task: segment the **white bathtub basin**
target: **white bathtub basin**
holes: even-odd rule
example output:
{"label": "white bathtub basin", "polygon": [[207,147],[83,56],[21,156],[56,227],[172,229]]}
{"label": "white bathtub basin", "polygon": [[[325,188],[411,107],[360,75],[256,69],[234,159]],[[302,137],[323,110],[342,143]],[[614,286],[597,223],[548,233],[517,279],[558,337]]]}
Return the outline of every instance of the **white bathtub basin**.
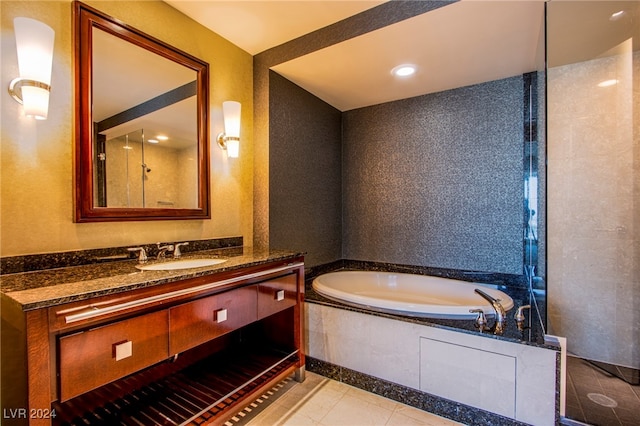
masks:
{"label": "white bathtub basin", "polygon": [[150,264],[136,265],[136,268],[143,270],[174,270],[195,268],[220,264],[226,262],[226,259],[203,258],[199,259],[191,259],[177,260]]}
{"label": "white bathtub basin", "polygon": [[315,291],[325,297],[345,303],[381,311],[421,317],[448,319],[474,319],[478,314],[468,312],[472,309],[482,309],[487,316],[493,316],[495,312],[490,303],[473,291],[477,288],[482,290],[494,298],[499,300],[506,312],[514,306],[512,298],[504,292],[481,284],[430,276],[370,271],[339,271],[321,275],[314,280],[312,286]]}

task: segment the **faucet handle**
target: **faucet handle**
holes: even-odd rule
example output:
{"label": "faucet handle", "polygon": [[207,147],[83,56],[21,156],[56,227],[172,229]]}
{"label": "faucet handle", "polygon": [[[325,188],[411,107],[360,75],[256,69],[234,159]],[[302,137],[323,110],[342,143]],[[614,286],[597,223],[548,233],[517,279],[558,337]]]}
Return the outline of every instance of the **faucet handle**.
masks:
{"label": "faucet handle", "polygon": [[158,250],[157,259],[159,260],[164,258],[167,251],[173,251],[174,249],[174,245],[170,244],[162,246],[160,242],[157,242],[157,246]]}
{"label": "faucet handle", "polygon": [[485,330],[486,330],[486,326],[487,322],[486,317],[483,310],[481,309],[470,309],[469,312],[472,313],[478,313],[475,323],[477,327],[481,332]]}
{"label": "faucet handle", "polygon": [[174,246],[173,244],[168,244],[163,246],[162,247],[160,242],[157,242],[156,244],[158,248],[158,250],[166,249],[170,251],[173,250]]}
{"label": "faucet handle", "polygon": [[176,243],[175,245],[174,254],[174,258],[178,258],[181,257],[182,253],[181,254],[180,246],[184,246],[189,245],[189,242],[183,242],[181,243]]}
{"label": "faucet handle", "polygon": [[144,248],[145,247],[135,247],[131,248],[126,249],[131,252],[139,251],[139,254],[138,259],[139,263],[143,263],[147,261],[148,259],[146,252]]}
{"label": "faucet handle", "polygon": [[529,309],[532,307],[529,305],[523,305],[519,307],[518,307],[514,317],[516,321],[521,322],[525,320],[524,309]]}
{"label": "faucet handle", "polygon": [[529,309],[532,307],[529,305],[523,305],[519,307],[518,308],[514,316],[518,330],[523,331],[524,329],[524,324],[525,320],[524,309]]}

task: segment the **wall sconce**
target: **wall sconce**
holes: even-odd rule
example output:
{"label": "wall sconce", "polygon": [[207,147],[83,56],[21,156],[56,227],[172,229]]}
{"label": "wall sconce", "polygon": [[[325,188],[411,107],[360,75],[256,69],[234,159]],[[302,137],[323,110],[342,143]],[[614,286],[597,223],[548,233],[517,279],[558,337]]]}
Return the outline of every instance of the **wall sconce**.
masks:
{"label": "wall sconce", "polygon": [[23,105],[25,115],[41,120],[47,119],[50,88],[54,40],[55,33],[52,28],[36,20],[17,16],[14,21],[19,72],[19,77],[12,80],[9,86],[9,93],[15,100]]}
{"label": "wall sconce", "polygon": [[233,101],[223,102],[223,115],[225,131],[219,134],[217,138],[217,142],[221,149],[227,150],[228,157],[235,158],[239,156],[240,127],[241,105],[239,102]]}

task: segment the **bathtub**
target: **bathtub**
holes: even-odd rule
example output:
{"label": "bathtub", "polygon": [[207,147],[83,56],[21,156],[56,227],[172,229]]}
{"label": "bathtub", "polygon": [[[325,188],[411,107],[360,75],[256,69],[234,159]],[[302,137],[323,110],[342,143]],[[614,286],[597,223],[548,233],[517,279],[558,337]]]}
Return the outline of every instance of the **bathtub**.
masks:
{"label": "bathtub", "polygon": [[505,293],[487,285],[431,276],[371,271],[338,271],[321,275],[313,280],[312,287],[320,295],[346,304],[383,312],[419,317],[439,319],[475,319],[477,314],[468,312],[472,309],[482,309],[487,316],[494,316],[494,311],[490,303],[474,292],[477,287],[496,299],[499,299],[505,311],[510,310],[514,305],[512,298]]}

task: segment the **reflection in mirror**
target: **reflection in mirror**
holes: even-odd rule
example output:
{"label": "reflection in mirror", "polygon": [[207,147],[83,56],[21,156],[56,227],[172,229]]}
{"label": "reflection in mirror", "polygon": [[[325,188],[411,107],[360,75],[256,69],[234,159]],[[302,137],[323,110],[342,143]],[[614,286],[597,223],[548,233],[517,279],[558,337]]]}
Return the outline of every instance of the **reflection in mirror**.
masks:
{"label": "reflection in mirror", "polygon": [[98,146],[94,180],[97,182],[94,199],[100,207],[129,208],[192,208],[197,205],[197,161],[197,146],[193,141],[170,139],[164,133],[147,129],[140,129],[107,140]]}
{"label": "reflection in mirror", "polygon": [[77,65],[78,118],[76,168],[76,221],[173,219],[209,218],[208,179],[208,64],[107,16],[81,3],[76,3]]}

